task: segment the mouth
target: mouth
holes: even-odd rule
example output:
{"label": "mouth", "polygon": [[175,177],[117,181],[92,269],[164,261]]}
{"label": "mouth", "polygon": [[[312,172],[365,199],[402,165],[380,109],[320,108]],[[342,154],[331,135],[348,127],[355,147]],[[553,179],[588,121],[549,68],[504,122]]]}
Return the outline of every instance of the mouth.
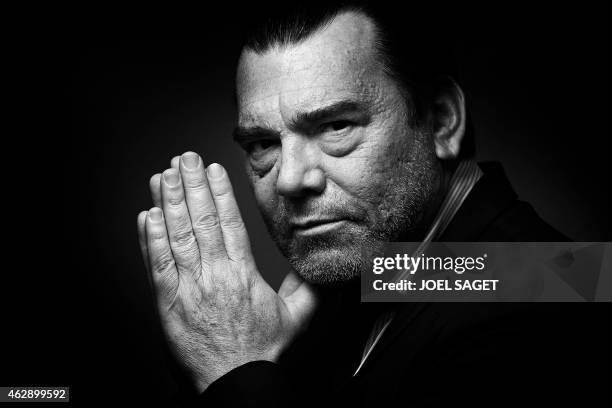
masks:
{"label": "mouth", "polygon": [[329,220],[309,220],[302,222],[291,223],[291,226],[295,233],[301,235],[313,235],[320,234],[334,230],[341,227],[349,221],[342,219],[331,219]]}

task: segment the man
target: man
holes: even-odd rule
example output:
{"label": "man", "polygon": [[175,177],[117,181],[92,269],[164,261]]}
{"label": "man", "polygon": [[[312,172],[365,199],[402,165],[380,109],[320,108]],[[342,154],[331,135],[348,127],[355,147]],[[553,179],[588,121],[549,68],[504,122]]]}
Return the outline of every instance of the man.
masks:
{"label": "man", "polygon": [[[417,406],[495,398],[493,384],[504,389],[509,375],[529,361],[528,351],[540,353],[542,344],[529,343],[534,315],[520,308],[495,305],[410,304],[385,306],[359,304],[358,278],[366,264],[363,253],[382,250],[389,241],[557,241],[566,239],[517,199],[498,164],[479,165],[466,159],[462,146],[469,128],[463,91],[451,78],[438,76],[421,54],[394,55],[393,34],[374,10],[338,5],[307,16],[289,15],[289,19],[273,19],[252,32],[241,54],[237,72],[238,122],[234,137],[247,153],[246,168],[258,204],[271,235],[293,268],[277,293],[261,278],[226,170],[219,164],[204,165],[204,159],[191,151],[173,159],[169,169],[150,178],[154,208],[137,216],[141,249],[152,280],[162,324],[172,351],[198,391],[201,404],[291,406],[329,401],[368,406],[403,402]],[[467,393],[463,386],[478,385]]]}

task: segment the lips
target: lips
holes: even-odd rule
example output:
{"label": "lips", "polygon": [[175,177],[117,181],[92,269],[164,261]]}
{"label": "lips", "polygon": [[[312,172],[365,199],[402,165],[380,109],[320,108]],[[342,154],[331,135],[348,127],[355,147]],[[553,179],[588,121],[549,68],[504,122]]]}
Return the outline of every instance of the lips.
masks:
{"label": "lips", "polygon": [[292,229],[299,233],[314,233],[323,232],[341,225],[341,224],[347,220],[339,218],[335,218],[333,219],[313,219],[296,221],[290,223]]}

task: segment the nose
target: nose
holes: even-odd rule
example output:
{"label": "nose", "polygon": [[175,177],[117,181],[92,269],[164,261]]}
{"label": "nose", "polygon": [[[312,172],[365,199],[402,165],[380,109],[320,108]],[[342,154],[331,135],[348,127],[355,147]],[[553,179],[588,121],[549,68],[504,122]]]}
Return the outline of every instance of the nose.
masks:
{"label": "nose", "polygon": [[280,168],[277,180],[277,190],[278,194],[288,197],[300,197],[311,194],[321,194],[325,188],[326,177],[319,165],[320,157],[320,152],[317,146],[313,142],[299,136],[286,136],[282,142],[281,149],[281,159]]}

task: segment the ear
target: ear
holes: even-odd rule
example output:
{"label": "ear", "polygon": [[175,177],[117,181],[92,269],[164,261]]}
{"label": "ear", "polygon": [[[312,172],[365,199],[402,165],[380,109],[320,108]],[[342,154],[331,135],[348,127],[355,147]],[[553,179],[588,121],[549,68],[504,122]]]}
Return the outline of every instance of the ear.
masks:
{"label": "ear", "polygon": [[442,160],[448,160],[456,158],[459,154],[466,127],[466,113],[464,93],[456,82],[449,77],[447,84],[439,94],[434,103],[433,134],[437,157]]}

